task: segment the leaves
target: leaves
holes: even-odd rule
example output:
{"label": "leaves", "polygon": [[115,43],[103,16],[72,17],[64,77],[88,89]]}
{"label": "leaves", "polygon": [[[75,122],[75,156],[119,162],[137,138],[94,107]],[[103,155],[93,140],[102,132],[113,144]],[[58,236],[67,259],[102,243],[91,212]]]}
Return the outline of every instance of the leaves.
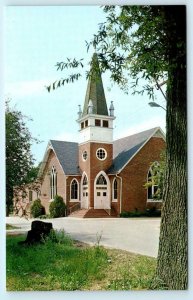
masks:
{"label": "leaves", "polygon": [[13,187],[29,182],[30,180],[34,178],[35,173],[33,172],[29,175],[33,168],[34,160],[30,149],[33,142],[39,142],[33,138],[26,125],[25,120],[30,120],[20,112],[14,109],[10,109],[8,103],[6,103],[6,192],[7,196],[6,201],[8,207],[12,204],[13,194]]}
{"label": "leaves", "polygon": [[78,80],[82,75],[79,73],[75,73],[70,75],[66,78],[61,78],[60,80],[56,81],[48,86],[46,86],[46,88],[48,91],[49,93],[52,90],[54,90],[58,88],[59,87],[64,86],[67,82],[67,84],[69,83],[73,83],[73,82]]}

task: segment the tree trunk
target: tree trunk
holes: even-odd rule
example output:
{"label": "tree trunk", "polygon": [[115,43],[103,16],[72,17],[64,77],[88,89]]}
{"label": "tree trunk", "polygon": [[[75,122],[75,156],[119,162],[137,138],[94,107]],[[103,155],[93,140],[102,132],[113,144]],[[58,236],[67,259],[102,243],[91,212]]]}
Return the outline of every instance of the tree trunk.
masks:
{"label": "tree trunk", "polygon": [[[180,290],[187,289],[188,279],[188,245],[187,222],[187,112],[186,89],[186,55],[185,51],[186,37],[186,13],[185,6],[175,6],[176,8],[172,10],[169,6],[166,12],[166,20],[168,20],[168,36],[170,43],[169,57],[170,63],[170,69],[168,75],[167,106],[166,126],[167,128],[166,141],[167,145],[166,154],[166,166],[165,187],[163,195],[163,203],[159,247],[157,267],[157,277],[161,279],[166,285],[170,289]],[[183,45],[181,49],[176,44],[181,41]],[[174,58],[176,59],[174,63]]]}

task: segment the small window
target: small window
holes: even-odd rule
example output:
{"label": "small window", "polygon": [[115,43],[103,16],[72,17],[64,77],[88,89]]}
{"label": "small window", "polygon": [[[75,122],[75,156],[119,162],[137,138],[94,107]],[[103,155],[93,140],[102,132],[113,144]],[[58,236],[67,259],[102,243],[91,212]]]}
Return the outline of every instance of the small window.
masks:
{"label": "small window", "polygon": [[88,196],[88,192],[86,192],[86,196]]}
{"label": "small window", "polygon": [[100,196],[100,192],[97,192],[97,196]]}
{"label": "small window", "polygon": [[86,175],[84,175],[83,181],[83,185],[88,185],[88,180]]}
{"label": "small window", "polygon": [[85,151],[83,151],[82,157],[84,161],[86,161],[88,156],[86,149]]}
{"label": "small window", "polygon": [[85,128],[84,127],[84,122],[82,122],[81,125],[81,129]]}
{"label": "small window", "polygon": [[101,120],[97,119],[95,119],[95,126],[99,126],[100,128],[101,124]]}
{"label": "small window", "polygon": [[103,127],[104,127],[108,128],[109,126],[107,125],[109,125],[107,120],[103,120]]}
{"label": "small window", "polygon": [[106,196],[108,194],[105,192],[103,192],[103,196]]}
{"label": "small window", "polygon": [[83,192],[83,197],[85,197],[85,192]]}
{"label": "small window", "polygon": [[85,123],[85,127],[88,127],[88,120],[86,120]]}
{"label": "small window", "polygon": [[117,194],[118,196],[117,189],[118,191],[117,183],[117,179],[114,179],[113,186],[113,200],[116,201],[117,201]]}
{"label": "small window", "polygon": [[107,156],[107,152],[104,150],[106,149],[100,148],[98,149],[96,155],[97,153],[97,158],[101,160],[105,160]]}
{"label": "small window", "polygon": [[54,199],[55,195],[57,195],[57,175],[55,167],[53,166],[51,170],[50,179],[50,193],[51,199]]}

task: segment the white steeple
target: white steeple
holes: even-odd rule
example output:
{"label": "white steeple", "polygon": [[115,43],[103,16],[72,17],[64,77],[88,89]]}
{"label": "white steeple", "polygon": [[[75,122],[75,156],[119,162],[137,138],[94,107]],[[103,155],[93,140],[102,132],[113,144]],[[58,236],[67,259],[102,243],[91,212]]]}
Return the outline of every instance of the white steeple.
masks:
{"label": "white steeple", "polygon": [[91,76],[88,80],[87,90],[86,93],[83,110],[82,112],[80,106],[78,113],[79,117],[77,121],[80,125],[80,143],[92,142],[107,143],[113,143],[113,120],[115,119],[114,114],[114,108],[112,100],[109,110],[110,111],[108,114],[108,110],[104,91],[102,79],[100,71],[98,59],[96,53],[95,53],[92,60],[93,64],[91,67]]}

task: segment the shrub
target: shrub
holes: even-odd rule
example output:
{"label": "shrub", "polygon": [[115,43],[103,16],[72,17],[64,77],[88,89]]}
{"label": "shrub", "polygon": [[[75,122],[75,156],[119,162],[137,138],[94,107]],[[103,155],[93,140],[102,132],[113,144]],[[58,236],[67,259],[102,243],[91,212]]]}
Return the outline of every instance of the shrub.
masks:
{"label": "shrub", "polygon": [[120,217],[126,218],[133,217],[140,217],[145,215],[145,213],[144,212],[134,211],[129,212],[123,211],[120,215]]}
{"label": "shrub", "polygon": [[60,217],[64,217],[66,214],[66,206],[64,202],[63,203],[63,198],[60,196],[56,195],[54,198],[54,200],[50,205],[49,209],[50,213],[50,217],[55,218]]}
{"label": "shrub", "polygon": [[42,207],[41,201],[42,200],[38,199],[34,201],[32,205],[30,210],[31,214],[34,218],[36,218],[44,214],[45,214],[45,209],[43,205]]}
{"label": "shrub", "polygon": [[120,215],[120,217],[124,218],[141,217],[160,217],[161,215],[161,210],[159,210],[154,207],[153,208],[147,209],[148,210],[141,212],[143,211],[137,211],[137,210],[129,212],[127,211],[123,211]]}
{"label": "shrub", "polygon": [[157,209],[154,207],[151,208],[146,210],[147,216],[152,217],[160,217],[161,215],[161,209]]}

